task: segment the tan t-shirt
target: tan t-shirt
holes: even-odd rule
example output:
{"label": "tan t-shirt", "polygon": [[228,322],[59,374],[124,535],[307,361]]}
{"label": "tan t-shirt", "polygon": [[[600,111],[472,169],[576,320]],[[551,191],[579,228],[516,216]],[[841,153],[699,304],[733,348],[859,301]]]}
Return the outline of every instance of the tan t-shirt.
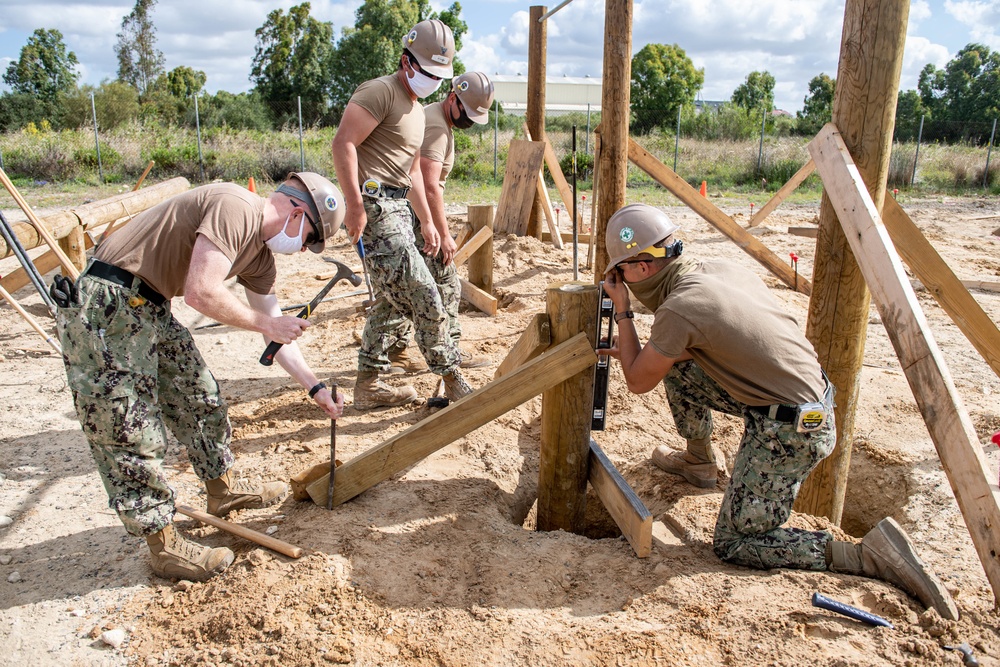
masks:
{"label": "tan t-shirt", "polygon": [[424,115],[422,106],[411,99],[396,73],[368,81],[359,86],[349,101],[367,110],[379,123],[357,148],[358,176],[360,185],[369,179],[374,179],[384,186],[397,187],[410,187],[409,170],[423,140],[424,126]]}
{"label": "tan t-shirt", "polygon": [[779,404],[798,404],[821,400],[826,385],[815,351],[792,317],[785,313],[763,282],[752,272],[729,263],[706,261],[690,272],[679,277],[674,287],[655,312],[650,341],[656,350],[667,357],[675,358],[688,351],[701,368],[739,402],[752,406]]}
{"label": "tan t-shirt", "polygon": [[421,157],[443,164],[439,182],[441,188],[444,189],[447,178],[454,164],[454,137],[445,114],[446,114],[442,101],[424,106],[425,124],[423,143],[420,150]]}
{"label": "tan t-shirt", "polygon": [[167,299],[183,294],[193,249],[198,234],[203,235],[221,250],[232,263],[228,277],[237,276],[240,284],[256,293],[268,294],[273,292],[276,275],[274,257],[261,235],[265,200],[236,184],[212,184],[193,189],[165,201],[137,215],[132,221],[109,237],[95,252],[94,258],[132,272]]}

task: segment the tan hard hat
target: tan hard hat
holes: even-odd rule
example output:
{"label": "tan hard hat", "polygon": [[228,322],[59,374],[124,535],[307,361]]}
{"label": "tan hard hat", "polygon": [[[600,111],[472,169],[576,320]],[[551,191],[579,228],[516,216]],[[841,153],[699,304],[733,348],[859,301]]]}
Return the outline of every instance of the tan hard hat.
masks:
{"label": "tan hard hat", "polygon": [[415,57],[422,69],[429,73],[442,78],[447,78],[453,76],[453,62],[455,54],[454,37],[451,28],[441,21],[436,19],[430,19],[419,22],[402,38],[402,46]]}
{"label": "tan hard hat", "polygon": [[681,228],[662,211],[647,204],[630,204],[616,211],[608,221],[606,236],[606,246],[610,259],[607,269],[609,273],[618,263],[644,252],[672,235]]}
{"label": "tan hard hat", "polygon": [[319,227],[320,238],[317,242],[309,246],[310,251],[318,254],[324,250],[326,240],[332,238],[341,226],[346,215],[346,207],[342,194],[336,186],[326,178],[314,172],[293,172],[288,174],[289,179],[294,178],[301,182],[306,188],[309,196],[305,203],[308,205],[311,217],[316,221]]}
{"label": "tan hard hat", "polygon": [[484,74],[480,72],[468,72],[452,79],[452,87],[470,119],[479,124],[486,124],[489,118],[488,113],[493,104],[494,94],[494,86],[490,79]]}

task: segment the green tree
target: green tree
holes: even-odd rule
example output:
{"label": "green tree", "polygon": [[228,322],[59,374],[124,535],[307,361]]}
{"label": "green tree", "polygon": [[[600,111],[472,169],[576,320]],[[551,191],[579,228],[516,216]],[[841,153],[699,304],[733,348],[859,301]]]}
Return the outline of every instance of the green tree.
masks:
{"label": "green tree", "polygon": [[318,120],[328,108],[330,87],[336,65],[332,23],[318,21],[310,16],[310,2],[305,2],[291,8],[286,15],[281,9],[270,11],[265,24],[256,30],[257,43],[250,76],[258,95],[268,104],[293,102],[301,96],[304,114],[312,121]]}
{"label": "green tree", "polygon": [[134,87],[120,81],[103,81],[97,88],[87,85],[78,87],[71,93],[66,96],[64,126],[69,128],[92,127],[92,113],[90,95],[94,94],[94,109],[97,115],[98,126],[101,131],[110,130],[138,117],[140,110],[138,94]]}
{"label": "green tree", "polygon": [[644,133],[660,125],[672,127],[675,122],[678,108],[686,104],[691,104],[704,81],[704,70],[695,68],[692,62],[678,45],[648,44],[633,57],[631,81],[632,130],[638,133]]}
{"label": "green tree", "polygon": [[11,86],[13,92],[34,96],[47,103],[55,103],[58,95],[71,90],[75,87],[78,77],[76,68],[79,63],[75,53],[66,49],[61,32],[57,30],[36,29],[22,49],[18,60],[10,63],[3,77],[4,82]]}
{"label": "green tree", "polygon": [[798,124],[798,130],[801,134],[808,135],[816,134],[822,127],[826,123],[832,119],[832,108],[836,81],[823,72],[811,79],[808,85],[808,92],[803,101],[804,105],[803,109],[797,113]]}
{"label": "green tree", "polygon": [[[439,19],[452,29],[457,52],[462,46],[462,38],[469,28],[461,18],[461,5],[456,2],[440,13],[432,12],[428,0],[366,0],[355,12],[355,26],[344,29],[337,47],[337,65],[332,86],[332,103],[336,115],[342,113],[355,89],[365,81],[386,75],[396,70],[402,51],[401,39],[414,24],[425,19]],[[425,101],[432,102],[448,93],[447,81],[436,95]],[[466,70],[457,56],[453,64],[456,76]]]}
{"label": "green tree", "polygon": [[762,72],[754,71],[747,75],[746,81],[736,88],[732,95],[732,104],[745,108],[748,112],[759,110],[770,112],[774,107],[774,96],[775,78],[766,70]]}
{"label": "green tree", "polygon": [[156,33],[150,14],[157,0],[137,0],[131,13],[124,17],[121,25],[122,31],[117,34],[117,42],[115,52],[118,59],[118,78],[136,89],[142,98],[148,93],[165,69],[165,59],[161,51],[156,48]]}
{"label": "green tree", "polygon": [[920,95],[915,89],[906,91],[899,91],[897,98],[897,103],[895,121],[894,138],[898,141],[913,141],[918,137],[921,119],[928,115],[928,111],[924,106]]}
{"label": "green tree", "polygon": [[193,69],[186,66],[180,66],[175,68],[166,74],[164,84],[168,93],[177,98],[184,99],[197,95],[202,91],[207,80],[207,75],[202,71]]}
{"label": "green tree", "polygon": [[921,103],[934,115],[935,119],[968,122],[991,122],[1000,112],[1000,52],[994,52],[982,44],[972,43],[965,46],[941,71],[930,64],[924,67],[918,81]]}

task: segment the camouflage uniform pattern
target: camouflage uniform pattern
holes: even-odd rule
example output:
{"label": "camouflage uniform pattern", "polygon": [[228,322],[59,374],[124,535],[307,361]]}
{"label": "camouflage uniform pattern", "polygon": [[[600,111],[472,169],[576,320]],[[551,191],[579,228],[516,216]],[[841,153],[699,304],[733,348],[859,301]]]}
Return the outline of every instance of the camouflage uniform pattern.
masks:
{"label": "camouflage uniform pattern", "polygon": [[368,221],[362,236],[374,291],[381,297],[369,313],[363,333],[358,364],[359,372],[387,372],[391,367],[388,357],[388,350],[399,341],[400,332],[406,333],[407,318],[414,324],[416,342],[431,371],[439,375],[445,375],[455,370],[459,364],[458,344],[449,336],[446,310],[434,278],[417,247],[413,229],[415,217],[407,199],[380,199],[365,197],[364,204]]}
{"label": "camouflage uniform pattern", "polygon": [[231,434],[228,412],[217,383],[196,348],[190,333],[171,314],[169,301],[158,307],[137,295],[138,280],[132,290],[86,274],[79,279],[80,304],[58,310],[57,323],[68,380],[77,414],[109,498],[109,507],[115,511],[129,533],[142,537],[159,531],[173,519],[175,493],[164,476],[162,463],[166,447],[166,426],[185,447],[194,472],[203,480],[218,478],[234,464],[229,446]]}
{"label": "camouflage uniform pattern", "polygon": [[781,527],[787,520],[802,482],[821,460],[832,452],[837,437],[831,408],[826,424],[819,430],[811,433],[797,433],[795,425],[770,419],[734,399],[692,360],[674,365],[663,381],[678,433],[686,439],[708,438],[712,431],[712,410],[743,417],[745,429],[721,506],[714,535],[714,551],[724,561],[759,569],[782,568],[826,570],[825,549],[832,536],[829,532]]}
{"label": "camouflage uniform pattern", "polygon": [[[458,315],[461,295],[461,285],[456,266],[452,263],[445,265],[441,253],[431,257],[421,252],[420,253],[436,284],[446,312],[447,330],[448,339],[457,347],[461,337],[461,328]],[[409,319],[404,319],[396,331],[396,341],[392,346],[399,351],[406,347],[413,328]],[[418,251],[423,247],[424,241],[419,220],[414,215],[413,231]]]}

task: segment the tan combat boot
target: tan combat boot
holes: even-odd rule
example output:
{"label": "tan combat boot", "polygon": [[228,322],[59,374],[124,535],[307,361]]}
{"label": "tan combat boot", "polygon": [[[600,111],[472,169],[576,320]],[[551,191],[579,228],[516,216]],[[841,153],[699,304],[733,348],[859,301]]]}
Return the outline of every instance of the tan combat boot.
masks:
{"label": "tan combat boot", "polygon": [[403,348],[394,348],[389,351],[388,356],[391,366],[389,374],[402,374],[421,373],[429,370],[428,365],[419,350],[411,347],[405,347]]}
{"label": "tan combat boot", "polygon": [[651,457],[654,464],[665,472],[682,476],[689,483],[700,488],[712,488],[716,486],[718,481],[718,464],[709,438],[688,441],[687,451],[682,452],[671,449],[663,444],[653,450]]}
{"label": "tan combat boot", "polygon": [[234,560],[234,553],[226,547],[211,548],[189,541],[177,532],[173,524],[169,524],[160,531],[145,537],[151,553],[151,564],[153,572],[159,576],[169,579],[184,579],[196,581],[204,581],[227,568]]}
{"label": "tan combat boot", "polygon": [[490,365],[490,360],[480,354],[476,354],[459,348],[458,352],[460,361],[458,365],[459,368],[480,368]]}
{"label": "tan combat boot", "polygon": [[893,585],[919,600],[927,607],[935,609],[942,618],[957,621],[959,616],[957,608],[950,594],[937,577],[927,569],[917,554],[914,545],[896,521],[887,516],[865,535],[860,544],[842,541],[831,541],[827,548],[827,560],[830,571],[857,575],[880,579]]}
{"label": "tan combat boot", "polygon": [[456,401],[471,394],[473,390],[461,374],[457,368],[450,373],[442,376],[444,383],[446,397],[452,402]]}
{"label": "tan combat boot", "polygon": [[208,497],[207,506],[208,513],[222,517],[234,510],[246,508],[255,509],[269,506],[281,500],[288,490],[288,486],[284,482],[276,481],[267,482],[253,481],[238,477],[231,468],[224,475],[219,478],[205,482]]}
{"label": "tan combat boot", "polygon": [[359,372],[357,381],[354,390],[354,407],[361,410],[382,407],[393,407],[408,404],[417,399],[417,394],[414,388],[408,385],[398,388],[393,388],[379,380],[376,372]]}

